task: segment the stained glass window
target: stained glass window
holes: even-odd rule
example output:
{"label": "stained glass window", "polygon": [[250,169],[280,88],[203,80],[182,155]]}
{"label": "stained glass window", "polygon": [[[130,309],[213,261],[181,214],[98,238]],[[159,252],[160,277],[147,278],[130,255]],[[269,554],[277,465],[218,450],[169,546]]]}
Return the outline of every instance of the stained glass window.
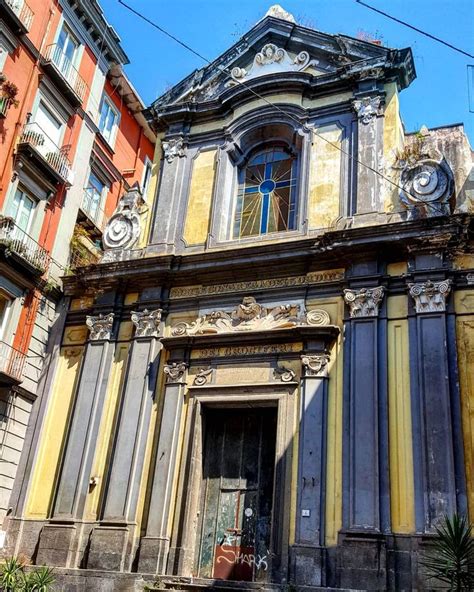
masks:
{"label": "stained glass window", "polygon": [[254,155],[240,172],[239,187],[234,225],[234,238],[239,238],[276,232],[292,230],[296,229],[296,177],[297,159],[281,147],[272,147]]}

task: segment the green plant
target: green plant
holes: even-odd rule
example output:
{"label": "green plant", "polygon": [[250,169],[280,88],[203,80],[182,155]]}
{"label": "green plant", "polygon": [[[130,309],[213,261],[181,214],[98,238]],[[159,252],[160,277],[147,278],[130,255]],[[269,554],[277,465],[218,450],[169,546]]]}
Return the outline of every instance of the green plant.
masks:
{"label": "green plant", "polygon": [[0,93],[1,91],[1,96],[7,99],[16,107],[18,108],[19,102],[16,98],[19,88],[12,82],[4,79],[1,84]]}
{"label": "green plant", "polygon": [[426,568],[429,578],[449,585],[449,591],[463,591],[474,590],[474,540],[472,527],[465,516],[455,514],[451,517],[445,516],[440,524],[435,529],[437,534],[432,548],[426,552],[420,562],[422,566]]}
{"label": "green plant", "polygon": [[53,575],[53,570],[47,566],[43,566],[24,576],[24,582],[23,592],[50,592],[55,579]]}
{"label": "green plant", "polygon": [[23,581],[23,572],[24,564],[15,557],[11,557],[6,559],[0,568],[0,588],[6,592],[14,592],[20,589],[21,582]]}

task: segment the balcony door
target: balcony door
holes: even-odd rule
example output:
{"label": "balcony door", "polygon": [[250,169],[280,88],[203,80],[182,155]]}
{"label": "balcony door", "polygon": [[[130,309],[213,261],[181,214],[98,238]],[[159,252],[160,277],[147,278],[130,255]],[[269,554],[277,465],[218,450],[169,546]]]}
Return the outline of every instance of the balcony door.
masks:
{"label": "balcony door", "polygon": [[69,29],[64,24],[58,37],[57,48],[57,55],[55,51],[54,61],[56,65],[65,77],[67,78],[75,64],[75,59],[79,44],[78,42]]}
{"label": "balcony door", "polygon": [[51,112],[41,100],[40,102],[35,117],[35,123],[39,128],[39,132],[46,136],[45,140],[41,146],[43,147],[43,151],[49,152],[53,152],[58,150],[61,144],[61,140],[63,127],[63,123]]}
{"label": "balcony door", "polygon": [[18,188],[15,193],[8,209],[7,215],[15,220],[16,227],[12,232],[16,234],[15,238],[19,238],[24,233],[28,234],[30,230],[32,222],[35,206],[36,205],[35,200],[22,190]]}

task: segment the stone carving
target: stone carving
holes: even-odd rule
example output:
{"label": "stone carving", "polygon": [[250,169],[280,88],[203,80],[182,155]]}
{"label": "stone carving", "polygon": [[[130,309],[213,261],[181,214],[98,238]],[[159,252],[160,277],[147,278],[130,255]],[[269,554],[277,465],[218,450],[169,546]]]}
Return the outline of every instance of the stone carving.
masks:
{"label": "stone carving", "polygon": [[468,285],[473,285],[474,283],[474,273],[468,273],[466,276],[466,280]]}
{"label": "stone carving", "polygon": [[232,69],[231,75],[234,80],[228,83],[229,87],[241,81],[246,81],[262,75],[280,72],[292,71],[296,72],[303,71],[310,66],[316,65],[320,62],[316,60],[311,60],[309,53],[305,51],[301,51],[295,58],[291,58],[285,49],[279,47],[272,43],[267,43],[255,56],[252,66],[248,71],[244,68],[236,67]]}
{"label": "stone carving", "polygon": [[101,314],[94,316],[86,316],[86,324],[90,331],[90,340],[92,341],[105,340],[110,339],[113,323],[114,313],[110,313],[105,315]]}
{"label": "stone carving", "polygon": [[186,371],[187,365],[185,362],[173,362],[164,366],[164,372],[167,376],[166,382],[170,383],[181,382],[183,378]]}
{"label": "stone carving", "polygon": [[296,21],[293,15],[282,8],[279,4],[275,4],[270,7],[266,13],[264,18],[268,16],[276,18],[290,22],[296,24]]}
{"label": "stone carving", "polygon": [[304,376],[322,377],[327,376],[327,366],[331,357],[327,354],[312,354],[310,355],[302,355],[301,358],[302,363],[304,372]]}
{"label": "stone carving", "polygon": [[268,308],[258,304],[254,297],[244,297],[242,303],[230,313],[225,311],[213,311],[202,316],[190,324],[183,322],[176,324],[171,331],[172,336],[225,333],[229,332],[263,330],[296,327],[299,323],[299,305],[280,305],[273,308]]}
{"label": "stone carving", "polygon": [[410,294],[414,300],[417,313],[442,312],[446,311],[446,300],[451,290],[452,280],[448,279],[438,282],[433,282],[429,280],[423,283],[408,284]]}
{"label": "stone carving", "polygon": [[408,219],[415,219],[423,217],[431,217],[450,214],[450,206],[449,201],[452,195],[454,187],[454,178],[451,169],[445,160],[438,162],[427,157],[403,168],[400,179],[403,190],[400,194],[400,201],[406,207],[408,214]]}
{"label": "stone carving", "polygon": [[325,311],[320,309],[316,309],[306,313],[306,321],[308,325],[330,325],[330,318],[329,314]]}
{"label": "stone carving", "polygon": [[282,382],[291,382],[295,379],[296,375],[294,371],[290,369],[288,369],[284,367],[278,367],[274,369],[274,374],[275,378],[279,378]]}
{"label": "stone carving", "polygon": [[383,298],[384,292],[384,287],[378,287],[374,288],[364,288],[357,290],[344,289],[344,300],[349,306],[351,318],[365,317],[378,316],[380,304]]}
{"label": "stone carving", "polygon": [[194,379],[193,384],[197,386],[201,386],[205,385],[208,381],[213,372],[213,368],[200,368]]}
{"label": "stone carving", "polygon": [[167,141],[163,141],[162,145],[164,156],[168,163],[172,163],[176,157],[183,157],[185,153],[184,148],[184,141],[182,137],[178,138],[173,138]]}
{"label": "stone carving", "polygon": [[129,249],[133,247],[137,241],[141,232],[140,215],[140,209],[144,202],[138,184],[135,184],[131,189],[122,196],[113,215],[109,220],[105,228],[103,236],[103,241],[105,252],[101,262],[106,262],[114,259],[114,253],[120,250]]}
{"label": "stone carving", "polygon": [[373,118],[377,115],[381,102],[381,96],[375,96],[373,97],[367,97],[353,101],[353,107],[356,112],[359,119],[365,125],[371,122]]}
{"label": "stone carving", "polygon": [[135,333],[135,337],[157,337],[159,333],[159,328],[162,310],[160,308],[150,312],[146,309],[142,311],[132,311],[131,315],[131,319],[136,328]]}

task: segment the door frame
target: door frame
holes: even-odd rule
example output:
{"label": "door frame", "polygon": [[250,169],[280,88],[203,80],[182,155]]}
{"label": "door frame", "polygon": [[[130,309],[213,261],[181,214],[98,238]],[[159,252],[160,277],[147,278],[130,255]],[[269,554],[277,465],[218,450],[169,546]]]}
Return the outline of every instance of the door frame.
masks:
{"label": "door frame", "polygon": [[277,407],[277,417],[270,548],[272,555],[271,568],[267,582],[280,582],[286,579],[288,567],[291,509],[295,502],[292,498],[293,451],[298,409],[297,391],[300,383],[285,383],[224,386],[189,387],[185,436],[179,472],[176,511],[174,517],[168,570],[169,574],[191,577],[195,575],[199,559],[200,543],[201,504],[203,481],[203,456],[204,414],[207,407],[230,409],[237,407]]}

